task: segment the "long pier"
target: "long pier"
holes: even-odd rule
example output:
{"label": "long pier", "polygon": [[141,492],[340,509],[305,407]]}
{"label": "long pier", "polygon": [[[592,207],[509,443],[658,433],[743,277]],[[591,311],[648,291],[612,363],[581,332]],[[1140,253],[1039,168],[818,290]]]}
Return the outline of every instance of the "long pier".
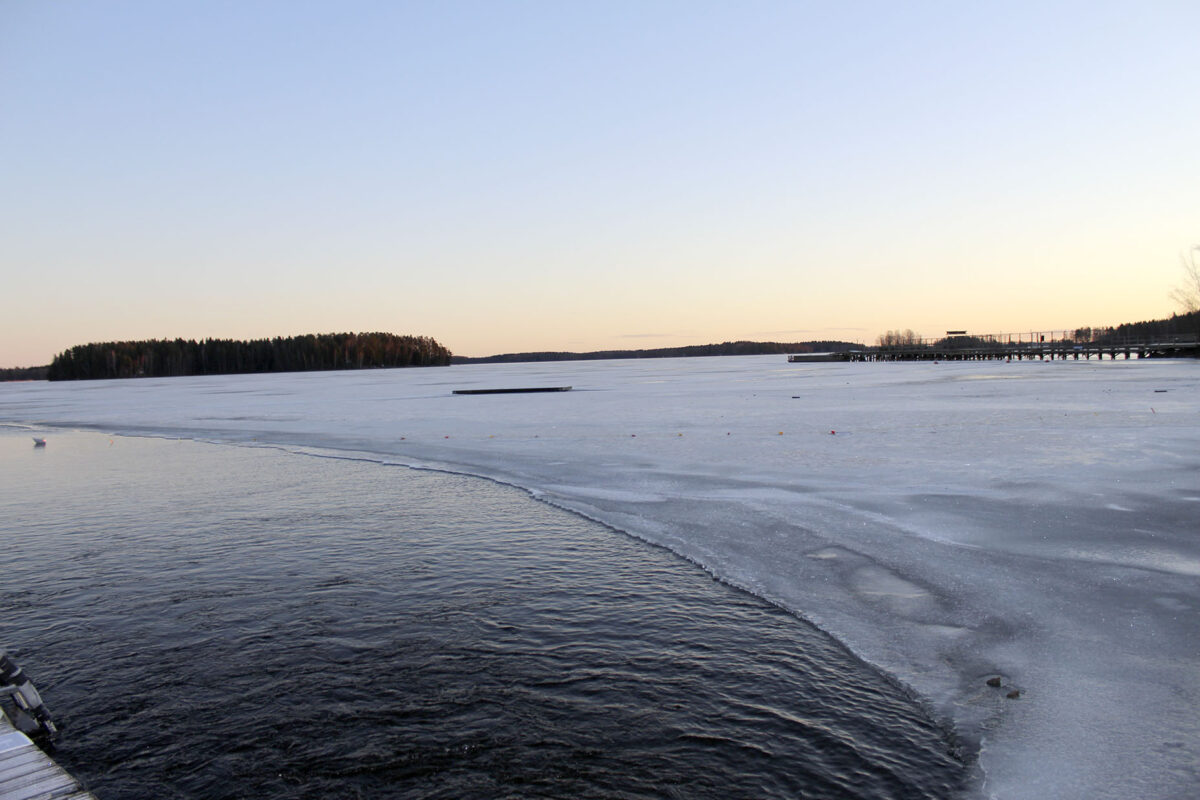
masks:
{"label": "long pier", "polygon": [[938,340],[927,339],[896,345],[883,345],[838,353],[789,355],[789,362],[835,361],[872,362],[876,361],[1055,360],[1126,359],[1200,357],[1200,336],[1175,335],[1118,340],[1102,336],[1089,340],[1068,336],[1069,331],[1013,334],[991,334],[980,336],[948,336]]}

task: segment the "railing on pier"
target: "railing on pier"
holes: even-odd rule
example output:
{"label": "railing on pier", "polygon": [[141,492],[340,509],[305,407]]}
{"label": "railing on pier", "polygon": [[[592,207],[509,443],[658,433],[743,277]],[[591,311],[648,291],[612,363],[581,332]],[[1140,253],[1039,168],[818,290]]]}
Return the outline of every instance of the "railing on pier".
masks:
{"label": "railing on pier", "polygon": [[1031,360],[1103,359],[1106,355],[1111,360],[1174,357],[1200,357],[1200,335],[1119,336],[1110,329],[1094,328],[1082,329],[977,335],[950,335],[937,339],[918,339],[896,344],[881,345],[834,354],[818,359],[803,354],[789,357],[789,361],[833,360],[852,361]]}

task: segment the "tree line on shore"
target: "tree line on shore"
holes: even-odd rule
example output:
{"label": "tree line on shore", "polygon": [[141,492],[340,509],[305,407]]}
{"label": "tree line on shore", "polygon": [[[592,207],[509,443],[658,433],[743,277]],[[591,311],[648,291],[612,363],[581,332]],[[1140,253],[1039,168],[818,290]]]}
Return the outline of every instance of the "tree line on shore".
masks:
{"label": "tree line on shore", "polygon": [[861,344],[839,341],[818,341],[794,343],[737,341],[714,344],[634,350],[614,350],[579,352],[553,351],[513,353],[481,357],[454,356],[451,363],[491,363],[618,359],[773,354],[816,352],[839,352],[862,348]]}
{"label": "tree line on shore", "polygon": [[318,334],[243,341],[222,339],[188,340],[151,340],[93,343],[73,347],[56,356],[48,368],[46,376],[49,380],[67,380],[329,370],[419,366],[447,366],[452,353],[432,338],[373,332]]}
{"label": "tree line on shore", "polygon": [[1165,319],[1128,323],[1102,329],[1092,329],[1093,340],[1102,343],[1120,343],[1124,341],[1164,336],[1187,335],[1200,335],[1200,309],[1181,314],[1173,314],[1171,318]]}
{"label": "tree line on shore", "polygon": [[[1060,331],[1056,343],[1119,345],[1126,343],[1179,336],[1190,337],[1200,335],[1200,310],[1179,314],[1174,314],[1169,318],[1103,327],[1083,327],[1068,331]],[[938,339],[925,339],[911,329],[905,330],[890,330],[877,337],[876,347],[882,349],[906,349],[932,347],[936,348],[965,349],[987,346],[995,343],[995,338],[954,333]]]}
{"label": "tree line on shore", "polygon": [[49,367],[47,364],[42,366],[30,367],[0,368],[0,381],[15,381],[38,380],[46,380]]}
{"label": "tree line on shore", "polygon": [[[73,347],[58,355],[50,366],[0,368],[0,381],[49,380],[348,369],[413,366],[442,366],[452,363],[511,362],[834,352],[862,349],[862,344],[833,340],[785,343],[741,341],[671,348],[577,352],[526,352],[472,358],[455,356],[432,338],[379,333],[341,333],[243,341],[208,339],[199,342],[182,339],[95,343]],[[1200,309],[1165,318],[1101,328],[1081,328],[1066,334],[1077,343],[1114,344],[1153,337],[1200,335]],[[924,340],[912,330],[893,330],[878,337],[877,347],[917,347]],[[957,336],[937,342],[963,348],[988,344],[981,337]]]}

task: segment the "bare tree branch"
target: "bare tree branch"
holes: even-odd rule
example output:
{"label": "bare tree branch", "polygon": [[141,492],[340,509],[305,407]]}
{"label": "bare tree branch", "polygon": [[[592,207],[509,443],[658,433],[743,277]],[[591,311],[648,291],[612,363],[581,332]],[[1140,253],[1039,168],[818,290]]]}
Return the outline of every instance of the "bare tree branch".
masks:
{"label": "bare tree branch", "polygon": [[1200,310],[1200,245],[1194,245],[1188,252],[1180,257],[1185,276],[1181,284],[1170,292],[1170,298],[1181,306],[1186,314]]}

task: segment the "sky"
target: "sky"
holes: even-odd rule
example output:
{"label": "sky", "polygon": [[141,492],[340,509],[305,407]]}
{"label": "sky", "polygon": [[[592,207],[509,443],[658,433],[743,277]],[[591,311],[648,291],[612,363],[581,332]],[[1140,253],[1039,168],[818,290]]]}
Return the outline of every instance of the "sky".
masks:
{"label": "sky", "polygon": [[0,366],[42,365],[71,345],[120,339],[269,337],[344,330],[430,335],[457,354],[661,347],[736,340],[873,340],[884,330],[1010,332],[1102,325],[1164,317],[1179,309],[1167,295],[1183,278],[1179,255],[1200,242],[1200,2],[662,2],[485,2],[0,0]]}

